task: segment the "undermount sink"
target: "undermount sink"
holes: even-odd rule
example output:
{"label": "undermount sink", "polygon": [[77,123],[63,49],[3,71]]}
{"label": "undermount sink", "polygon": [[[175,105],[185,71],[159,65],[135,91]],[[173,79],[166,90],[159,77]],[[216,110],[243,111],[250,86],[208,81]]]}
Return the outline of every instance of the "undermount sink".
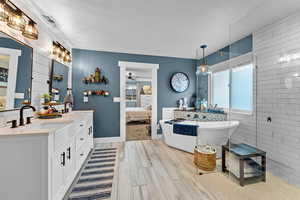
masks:
{"label": "undermount sink", "polygon": [[36,121],[34,119],[32,124],[29,124],[22,127],[18,127],[21,129],[33,130],[36,129],[58,129],[62,128],[67,125],[73,122],[72,120],[56,119],[58,120],[54,119],[52,120],[48,120],[44,122]]}

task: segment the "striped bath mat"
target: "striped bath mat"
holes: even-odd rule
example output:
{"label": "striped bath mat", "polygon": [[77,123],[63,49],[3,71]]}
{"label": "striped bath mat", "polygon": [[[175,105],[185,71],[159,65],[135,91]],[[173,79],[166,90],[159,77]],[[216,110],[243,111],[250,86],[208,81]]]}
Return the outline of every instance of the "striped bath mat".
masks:
{"label": "striped bath mat", "polygon": [[117,154],[117,148],[108,148],[106,149],[94,149],[85,164],[76,183],[72,187],[70,190],[70,193],[67,199],[70,200],[96,200],[109,199],[111,195],[113,176],[116,156]]}

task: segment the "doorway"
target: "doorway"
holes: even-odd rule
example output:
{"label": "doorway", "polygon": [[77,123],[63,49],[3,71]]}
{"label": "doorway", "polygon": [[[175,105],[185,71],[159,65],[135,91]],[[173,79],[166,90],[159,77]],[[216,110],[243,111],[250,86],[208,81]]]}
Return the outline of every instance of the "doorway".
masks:
{"label": "doorway", "polygon": [[158,64],[143,63],[129,62],[119,61],[120,73],[120,136],[122,141],[131,140],[157,139],[157,71],[159,68]]}

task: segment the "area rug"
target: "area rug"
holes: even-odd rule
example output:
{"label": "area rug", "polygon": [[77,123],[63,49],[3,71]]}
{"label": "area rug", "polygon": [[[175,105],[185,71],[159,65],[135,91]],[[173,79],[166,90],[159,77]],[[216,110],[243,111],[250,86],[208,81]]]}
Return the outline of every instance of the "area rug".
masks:
{"label": "area rug", "polygon": [[95,200],[110,199],[111,195],[114,170],[117,152],[117,148],[111,148],[101,149],[97,148],[92,151],[89,157],[85,163],[77,179],[77,181],[71,188],[67,198],[64,199],[73,200]]}

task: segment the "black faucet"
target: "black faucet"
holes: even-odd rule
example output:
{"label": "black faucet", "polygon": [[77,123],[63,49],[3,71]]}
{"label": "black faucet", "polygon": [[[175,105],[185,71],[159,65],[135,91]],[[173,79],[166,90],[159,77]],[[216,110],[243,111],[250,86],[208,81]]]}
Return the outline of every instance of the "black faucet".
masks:
{"label": "black faucet", "polygon": [[24,121],[23,110],[26,108],[30,108],[34,111],[36,111],[35,107],[34,107],[30,105],[26,105],[22,106],[20,110],[20,114],[19,125],[22,126],[24,125]]}
{"label": "black faucet", "polygon": [[69,109],[67,108],[67,104],[72,105],[72,102],[66,101],[68,102],[64,102],[64,112],[67,113],[69,112]]}

